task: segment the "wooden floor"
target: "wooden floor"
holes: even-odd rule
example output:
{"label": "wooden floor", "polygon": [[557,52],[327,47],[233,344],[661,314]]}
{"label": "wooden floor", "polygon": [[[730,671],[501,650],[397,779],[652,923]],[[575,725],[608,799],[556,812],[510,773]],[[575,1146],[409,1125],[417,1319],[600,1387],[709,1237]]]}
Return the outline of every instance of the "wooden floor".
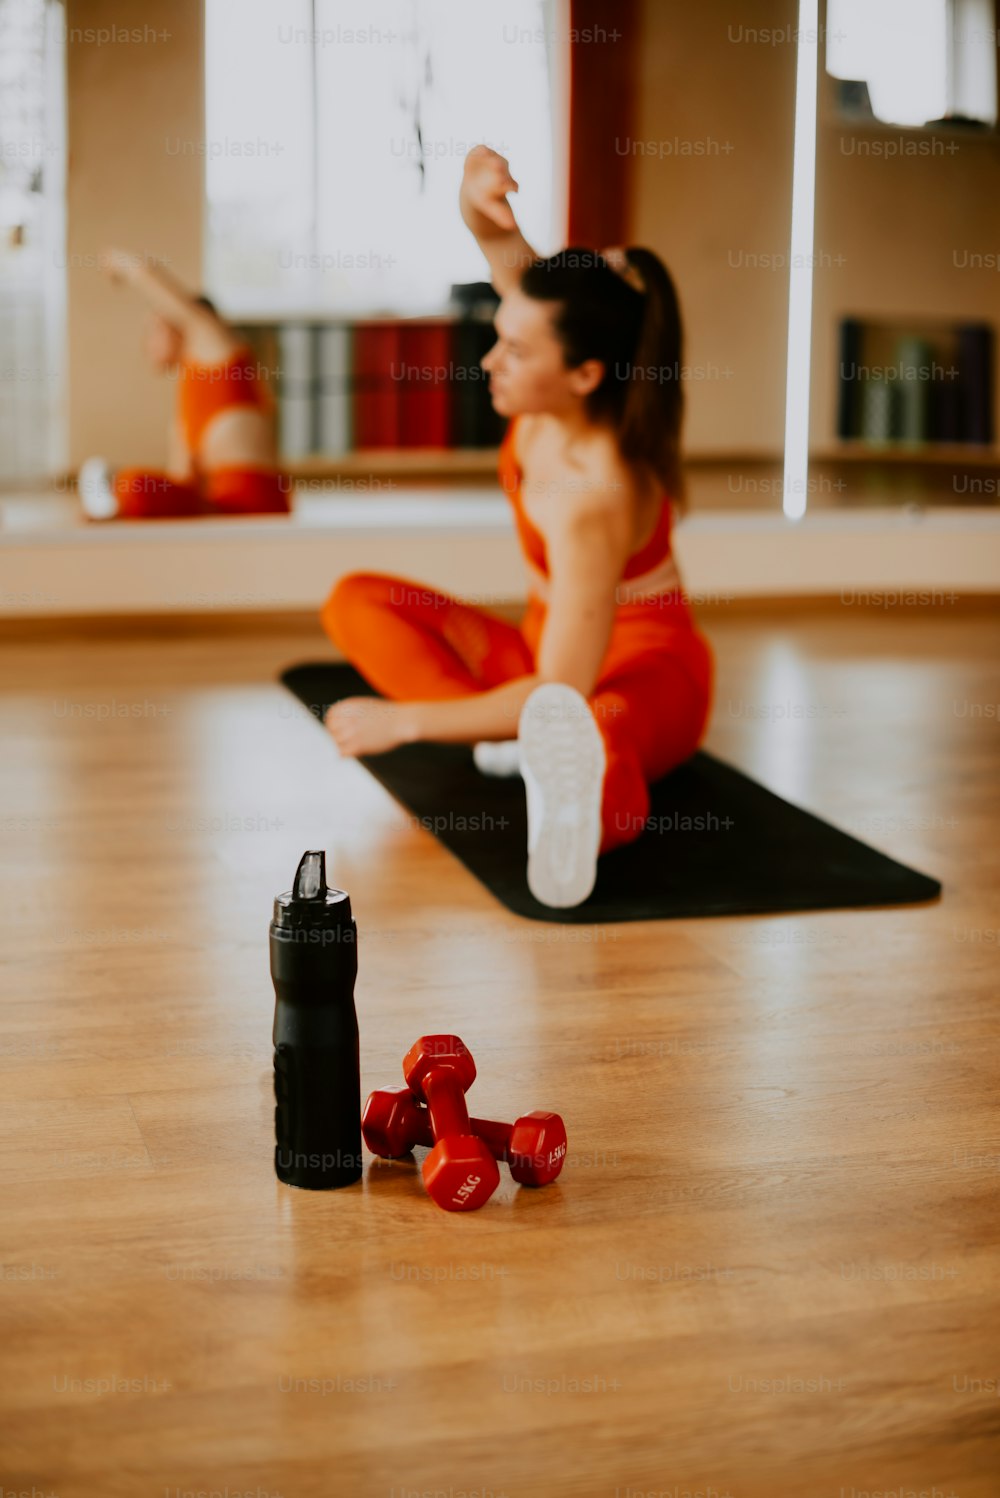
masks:
{"label": "wooden floor", "polygon": [[[274,679],[279,667],[324,651],[320,636],[3,642],[0,1114],[3,1428],[0,1491],[76,1495],[371,1495],[821,1498],[988,1496],[1000,1492],[998,945],[1000,941],[1000,631],[997,617],[944,604],[916,613],[831,607],[829,614],[707,620],[720,665],[711,748],[783,794],[944,882],[943,900],[919,907],[595,927],[533,925],[508,914],[356,765],[344,761]],[[413,1163],[368,1168],[363,1184],[335,1194],[297,1193],[274,1180],[267,931],[272,896],[287,886],[301,850],[321,844],[359,919],[363,1088],[399,1081],[402,1051],[424,1030],[457,1031],[479,1060],[475,1110],[498,1117],[547,1106],[566,1115],[571,1149],[560,1183],[539,1193],[504,1185],[481,1213],[449,1217],[427,1201]]]}

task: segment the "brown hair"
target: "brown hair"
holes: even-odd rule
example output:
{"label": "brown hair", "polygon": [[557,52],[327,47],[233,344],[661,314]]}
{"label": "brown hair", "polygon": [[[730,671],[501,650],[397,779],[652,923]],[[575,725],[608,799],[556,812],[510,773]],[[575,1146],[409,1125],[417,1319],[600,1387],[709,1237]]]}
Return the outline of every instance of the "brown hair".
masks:
{"label": "brown hair", "polygon": [[609,421],[615,428],[622,456],[629,462],[652,473],[679,504],[684,500],[680,444],[684,397],[680,379],[683,337],[680,307],[672,277],[660,258],[650,249],[635,247],[623,251],[630,278],[618,272],[603,255],[587,249],[569,248],[553,256],[532,262],[524,271],[519,288],[529,297],[559,304],[552,321],[568,368],[596,358],[605,366],[604,378],[585,400],[588,413],[594,421]]}

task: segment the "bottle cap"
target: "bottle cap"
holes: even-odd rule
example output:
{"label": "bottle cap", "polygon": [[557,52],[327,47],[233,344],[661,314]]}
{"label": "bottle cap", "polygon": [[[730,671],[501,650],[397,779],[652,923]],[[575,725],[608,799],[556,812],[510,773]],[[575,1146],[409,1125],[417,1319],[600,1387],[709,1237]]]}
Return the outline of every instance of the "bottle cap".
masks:
{"label": "bottle cap", "polygon": [[349,926],[353,923],[350,898],[346,891],[328,886],[326,882],[325,852],[312,850],[304,853],[298,865],[292,890],[277,896],[274,901],[273,926],[279,929]]}

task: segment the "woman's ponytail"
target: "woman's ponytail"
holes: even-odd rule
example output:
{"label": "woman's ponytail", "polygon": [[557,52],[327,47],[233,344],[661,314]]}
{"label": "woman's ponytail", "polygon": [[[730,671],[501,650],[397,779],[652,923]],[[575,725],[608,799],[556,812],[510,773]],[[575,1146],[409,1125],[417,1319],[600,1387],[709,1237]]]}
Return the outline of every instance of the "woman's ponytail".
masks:
{"label": "woman's ponytail", "polygon": [[632,247],[624,251],[630,281],[643,289],[643,312],[619,430],[619,438],[624,458],[652,471],[679,505],[683,500],[683,476],[680,450],[684,400],[681,378],[683,347],[683,331],[679,301],[671,275],[659,257],[648,248]]}

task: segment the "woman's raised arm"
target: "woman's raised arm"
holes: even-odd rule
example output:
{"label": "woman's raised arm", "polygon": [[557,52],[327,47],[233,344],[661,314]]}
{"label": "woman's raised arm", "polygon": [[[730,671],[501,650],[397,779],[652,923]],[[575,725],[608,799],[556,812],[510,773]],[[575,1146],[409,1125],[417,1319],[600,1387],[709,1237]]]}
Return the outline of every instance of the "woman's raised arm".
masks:
{"label": "woman's raised arm", "polygon": [[522,235],[507,197],[508,193],[517,191],[518,185],[511,175],[507,160],[487,146],[478,145],[467,154],[460,196],[460,207],[463,219],[477,240],[490,266],[492,284],[501,296],[518,286],[524,268],[539,257]]}

